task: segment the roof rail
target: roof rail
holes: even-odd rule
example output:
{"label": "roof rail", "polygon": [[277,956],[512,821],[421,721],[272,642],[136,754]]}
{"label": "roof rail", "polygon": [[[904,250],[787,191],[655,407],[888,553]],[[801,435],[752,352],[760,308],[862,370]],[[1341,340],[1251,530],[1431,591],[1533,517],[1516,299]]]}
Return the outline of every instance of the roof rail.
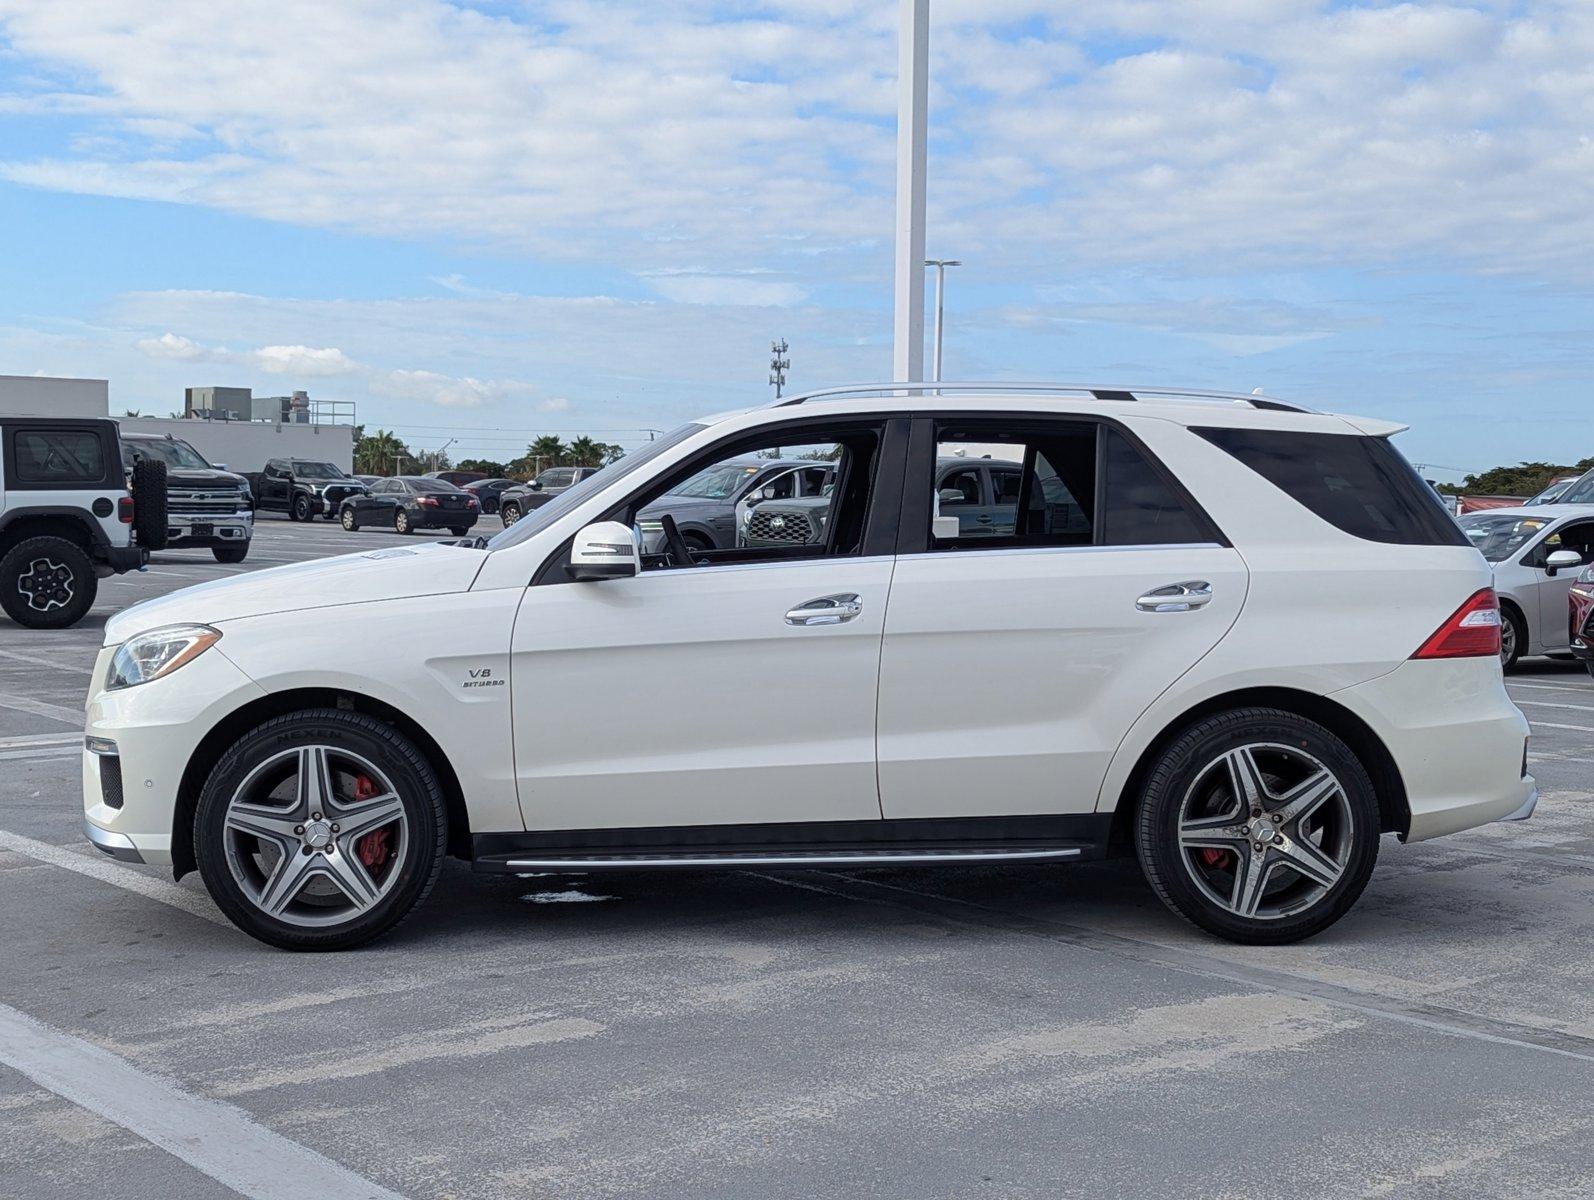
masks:
{"label": "roof rail", "polygon": [[811,401],[873,395],[936,395],[976,393],[1024,393],[1087,396],[1096,400],[1132,402],[1144,399],[1242,403],[1258,409],[1307,413],[1312,410],[1255,393],[1249,394],[1198,389],[1122,387],[1059,383],[999,381],[975,382],[913,381],[893,381],[881,383],[858,383],[816,390],[776,400],[766,407],[788,407]]}

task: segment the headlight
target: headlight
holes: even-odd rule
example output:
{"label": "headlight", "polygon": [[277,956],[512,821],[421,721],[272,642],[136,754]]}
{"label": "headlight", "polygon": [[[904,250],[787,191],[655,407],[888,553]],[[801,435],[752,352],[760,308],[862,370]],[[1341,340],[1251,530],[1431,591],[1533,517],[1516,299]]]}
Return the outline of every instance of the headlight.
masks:
{"label": "headlight", "polygon": [[106,690],[115,690],[148,682],[171,673],[200,655],[222,637],[220,631],[204,625],[190,624],[160,628],[136,636],[121,645],[114,654],[107,677]]}
{"label": "headlight", "polygon": [[1590,585],[1594,585],[1594,564],[1583,570],[1578,576],[1576,582],[1580,584]]}

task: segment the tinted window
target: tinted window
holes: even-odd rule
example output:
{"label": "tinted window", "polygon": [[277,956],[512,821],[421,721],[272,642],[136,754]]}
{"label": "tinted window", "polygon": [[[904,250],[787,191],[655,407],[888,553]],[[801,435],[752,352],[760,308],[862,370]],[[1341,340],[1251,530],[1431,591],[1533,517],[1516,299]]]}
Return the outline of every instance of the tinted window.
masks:
{"label": "tinted window", "polygon": [[345,478],[344,472],[329,463],[304,461],[294,461],[293,466],[293,473],[299,478],[323,480],[340,479]]}
{"label": "tinted window", "polygon": [[957,507],[978,505],[982,501],[978,470],[971,468],[957,469],[946,475],[938,485],[940,507],[944,510]]}
{"label": "tinted window", "polygon": [[1459,525],[1470,542],[1491,562],[1500,562],[1512,556],[1540,533],[1551,523],[1551,519],[1494,512],[1480,512],[1460,517]]}
{"label": "tinted window", "polygon": [[1413,545],[1467,545],[1468,539],[1444,509],[1440,501],[1387,439],[1359,435],[1270,430],[1205,428],[1192,430],[1226,451],[1327,522],[1353,536],[1376,542]]}
{"label": "tinted window", "polygon": [[436,493],[458,493],[462,490],[453,484],[438,478],[417,478],[409,481],[410,490],[417,492]]}
{"label": "tinted window", "polygon": [[574,480],[574,469],[568,468],[557,468],[545,471],[537,478],[544,488],[569,486]]}
{"label": "tinted window", "polygon": [[1112,429],[1105,429],[1102,461],[1105,473],[1102,543],[1109,545],[1185,544],[1212,541],[1211,535],[1203,532],[1172,486],[1123,435]]}
{"label": "tinted window", "polygon": [[99,433],[94,430],[39,430],[21,429],[15,435],[16,476],[19,483],[69,484],[99,484],[104,478],[104,463]]}
{"label": "tinted window", "polygon": [[136,461],[145,458],[157,459],[164,462],[170,467],[181,469],[207,470],[212,468],[189,444],[178,440],[160,439],[132,439],[123,442],[128,457]]}
{"label": "tinted window", "polygon": [[1594,470],[1591,470],[1570,485],[1557,498],[1557,503],[1594,503]]}

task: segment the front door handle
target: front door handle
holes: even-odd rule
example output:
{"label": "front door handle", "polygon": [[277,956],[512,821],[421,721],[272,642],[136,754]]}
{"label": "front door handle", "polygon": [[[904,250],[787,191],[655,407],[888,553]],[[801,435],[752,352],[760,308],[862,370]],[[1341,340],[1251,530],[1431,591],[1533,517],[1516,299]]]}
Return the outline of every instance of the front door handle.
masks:
{"label": "front door handle", "polygon": [[1156,588],[1137,599],[1136,606],[1141,611],[1158,613],[1191,611],[1209,604],[1213,597],[1212,586],[1208,581],[1187,581]]}
{"label": "front door handle", "polygon": [[849,621],[859,616],[863,608],[861,598],[856,594],[836,594],[813,599],[797,606],[786,613],[785,618],[786,623],[793,626],[819,626],[834,625]]}

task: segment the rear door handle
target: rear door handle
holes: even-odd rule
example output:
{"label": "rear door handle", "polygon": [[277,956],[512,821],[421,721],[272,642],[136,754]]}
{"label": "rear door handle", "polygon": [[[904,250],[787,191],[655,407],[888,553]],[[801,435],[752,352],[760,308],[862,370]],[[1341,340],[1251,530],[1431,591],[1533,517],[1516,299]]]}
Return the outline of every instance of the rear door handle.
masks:
{"label": "rear door handle", "polygon": [[1154,613],[1191,611],[1209,604],[1213,597],[1212,585],[1206,581],[1187,581],[1156,588],[1137,599],[1136,606],[1141,611]]}
{"label": "rear door handle", "polygon": [[793,626],[818,626],[835,625],[852,620],[861,614],[863,607],[860,597],[856,594],[836,594],[816,598],[799,605],[786,613],[785,618],[786,623]]}

